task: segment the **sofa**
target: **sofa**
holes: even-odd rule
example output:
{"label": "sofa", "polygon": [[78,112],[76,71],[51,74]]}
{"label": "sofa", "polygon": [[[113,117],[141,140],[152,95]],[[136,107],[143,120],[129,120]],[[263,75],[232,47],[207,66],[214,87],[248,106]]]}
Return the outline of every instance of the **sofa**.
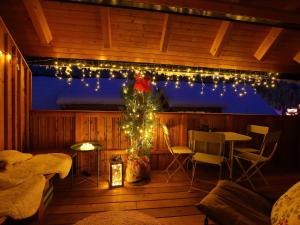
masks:
{"label": "sofa", "polygon": [[[206,216],[219,225],[300,225],[300,182],[297,183],[281,196],[274,204],[260,195],[240,185],[230,181],[225,180],[221,180],[208,194],[205,198],[202,199],[200,203],[196,205],[198,209],[206,214]],[[206,219],[204,224],[208,224],[208,220]]]}

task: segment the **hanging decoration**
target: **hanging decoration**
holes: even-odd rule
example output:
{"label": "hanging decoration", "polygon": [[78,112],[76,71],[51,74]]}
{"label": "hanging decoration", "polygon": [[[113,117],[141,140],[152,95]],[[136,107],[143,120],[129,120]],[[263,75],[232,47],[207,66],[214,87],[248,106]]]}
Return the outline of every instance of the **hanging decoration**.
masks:
{"label": "hanging decoration", "polygon": [[126,182],[136,182],[149,177],[150,169],[150,155],[153,137],[153,130],[155,119],[155,113],[158,107],[158,94],[153,93],[150,78],[146,77],[141,73],[136,74],[134,84],[124,86],[122,90],[123,94],[125,109],[123,113],[123,121],[122,128],[129,141],[129,148],[127,149],[128,161],[127,159],[126,178]]}
{"label": "hanging decoration", "polygon": [[[37,68],[49,71],[56,77],[61,80],[64,79],[70,86],[74,78],[79,78],[86,87],[91,87],[86,78],[97,78],[96,86],[92,87],[96,91],[101,91],[101,85],[100,78],[107,78],[112,79],[117,78],[134,79],[134,74],[138,73],[147,74],[149,78],[148,82],[155,86],[157,85],[157,81],[164,81],[165,86],[169,85],[171,80],[173,81],[175,88],[180,88],[180,82],[184,81],[188,82],[189,86],[193,87],[195,83],[201,83],[199,92],[202,96],[207,91],[219,92],[220,96],[224,96],[226,93],[227,84],[230,83],[233,90],[241,97],[247,94],[246,86],[250,85],[255,94],[258,87],[275,88],[279,73],[270,72],[250,71],[243,71],[194,67],[171,65],[137,63],[121,62],[99,61],[91,61],[67,60],[61,59],[59,60],[47,59],[45,60],[29,60],[32,70]],[[206,90],[206,85],[204,85],[209,82],[213,83],[213,86],[211,90]],[[139,83],[140,87],[144,85]]]}

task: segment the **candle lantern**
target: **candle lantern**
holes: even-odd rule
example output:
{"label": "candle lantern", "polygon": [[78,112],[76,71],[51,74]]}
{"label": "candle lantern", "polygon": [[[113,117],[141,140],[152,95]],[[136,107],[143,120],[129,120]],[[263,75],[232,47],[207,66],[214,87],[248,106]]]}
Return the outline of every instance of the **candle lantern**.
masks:
{"label": "candle lantern", "polygon": [[110,160],[109,177],[110,178],[109,180],[110,188],[119,187],[120,187],[124,186],[123,171],[123,163],[122,159],[120,155],[114,155],[116,156],[112,156],[112,157]]}

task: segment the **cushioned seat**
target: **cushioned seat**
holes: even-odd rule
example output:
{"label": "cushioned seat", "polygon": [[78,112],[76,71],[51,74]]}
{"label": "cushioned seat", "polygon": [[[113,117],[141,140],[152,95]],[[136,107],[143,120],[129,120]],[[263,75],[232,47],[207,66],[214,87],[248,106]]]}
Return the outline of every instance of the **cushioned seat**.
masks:
{"label": "cushioned seat", "polygon": [[264,161],[268,160],[268,158],[260,155],[258,154],[253,153],[249,152],[246,152],[238,154],[235,156],[241,159],[244,159],[250,161],[256,162],[257,160]]}
{"label": "cushioned seat", "polygon": [[249,152],[253,152],[257,153],[260,151],[258,149],[250,148],[245,147],[245,148],[240,147],[236,147],[235,150],[236,151],[240,153]]}
{"label": "cushioned seat", "polygon": [[224,157],[222,156],[215,155],[211,155],[204,153],[196,153],[193,157],[194,160],[200,161],[206,163],[212,164],[219,165],[224,161]]}
{"label": "cushioned seat", "polygon": [[256,193],[245,188],[235,183],[228,181],[221,180],[213,190],[196,206],[202,211],[210,218],[218,224],[223,225],[270,225],[270,215],[272,207],[272,204]]}
{"label": "cushioned seat", "polygon": [[185,146],[173,146],[172,149],[174,154],[193,154],[193,151],[189,148]]}

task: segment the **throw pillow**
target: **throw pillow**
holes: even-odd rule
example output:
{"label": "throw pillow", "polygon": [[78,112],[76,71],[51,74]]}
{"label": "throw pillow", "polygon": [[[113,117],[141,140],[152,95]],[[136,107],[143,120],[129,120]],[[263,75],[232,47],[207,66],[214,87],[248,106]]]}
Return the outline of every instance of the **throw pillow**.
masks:
{"label": "throw pillow", "polygon": [[299,225],[300,223],[300,181],[294,185],[286,192],[279,198],[273,206],[271,214],[271,219],[272,225]]}

